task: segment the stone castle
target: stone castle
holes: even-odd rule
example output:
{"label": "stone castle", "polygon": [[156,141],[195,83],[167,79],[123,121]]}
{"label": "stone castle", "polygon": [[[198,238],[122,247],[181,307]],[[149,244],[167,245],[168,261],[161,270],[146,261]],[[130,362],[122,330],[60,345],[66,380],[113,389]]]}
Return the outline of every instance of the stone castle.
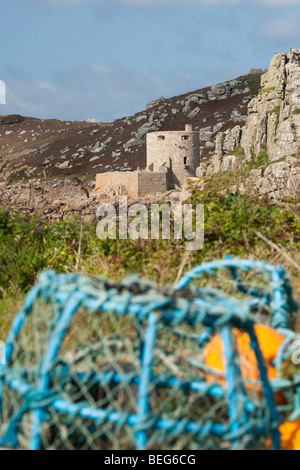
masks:
{"label": "stone castle", "polygon": [[191,125],[186,125],[184,131],[167,131],[151,132],[146,135],[147,161],[147,167],[143,170],[100,173],[96,175],[96,190],[101,190],[105,192],[105,188],[118,187],[120,193],[135,196],[164,192],[171,189],[182,189],[186,178],[196,176],[196,170],[200,163],[200,155],[199,132],[193,130]]}

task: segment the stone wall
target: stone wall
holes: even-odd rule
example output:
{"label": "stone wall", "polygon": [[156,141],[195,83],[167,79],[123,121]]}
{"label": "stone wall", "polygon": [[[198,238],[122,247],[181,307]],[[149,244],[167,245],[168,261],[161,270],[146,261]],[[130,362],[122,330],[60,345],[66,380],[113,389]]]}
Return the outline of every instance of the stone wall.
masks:
{"label": "stone wall", "polygon": [[172,187],[182,186],[186,177],[195,176],[197,166],[198,168],[200,159],[199,152],[199,132],[193,132],[188,128],[184,131],[176,131],[154,132],[147,134],[147,165],[149,169],[156,172],[160,172],[164,168],[170,168],[170,172],[172,176]]}
{"label": "stone wall", "polygon": [[199,132],[192,132],[192,125],[186,125],[185,131],[179,131],[153,132],[147,134],[147,167],[145,171],[115,172],[109,172],[96,175],[96,189],[113,195],[122,194],[127,194],[135,197],[141,195],[157,193],[161,193],[177,187],[183,187],[185,179],[196,175],[196,170],[199,165],[200,155],[199,136]]}
{"label": "stone wall", "polygon": [[164,192],[168,190],[168,176],[167,172],[146,172],[135,171],[131,172],[109,172],[96,175],[96,185],[95,189],[107,193],[112,191],[116,194],[126,194],[135,197],[146,194]]}
{"label": "stone wall", "polygon": [[167,173],[149,172],[143,172],[138,174],[138,191],[140,195],[143,195],[151,193],[155,193],[164,192],[168,190]]}
{"label": "stone wall", "polygon": [[113,188],[120,187],[120,193],[123,193],[122,188],[124,188],[124,193],[136,197],[138,196],[138,186],[139,172],[135,171],[133,172],[109,172],[98,174],[96,176],[96,184],[95,189],[105,192],[109,188]]}

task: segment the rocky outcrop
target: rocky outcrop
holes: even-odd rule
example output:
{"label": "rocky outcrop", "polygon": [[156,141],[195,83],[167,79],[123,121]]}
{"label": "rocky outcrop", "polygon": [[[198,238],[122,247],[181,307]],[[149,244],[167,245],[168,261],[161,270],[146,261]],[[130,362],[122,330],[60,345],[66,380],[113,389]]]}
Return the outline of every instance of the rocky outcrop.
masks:
{"label": "rocky outcrop", "polygon": [[[255,185],[261,195],[267,196],[272,199],[276,199],[286,197],[298,198],[300,193],[300,160],[289,155],[283,162],[276,162],[271,164],[265,169],[264,174],[256,175],[256,180]],[[262,173],[262,170],[256,170],[259,171]]]}
{"label": "rocky outcrop", "polygon": [[90,124],[101,124],[100,121],[96,120],[98,119],[93,118],[89,117],[91,118],[88,118],[86,122]]}
{"label": "rocky outcrop", "polygon": [[226,82],[212,86],[209,95],[211,100],[212,99],[217,99],[221,100],[226,99],[230,97],[235,96],[241,93],[245,94],[249,92],[251,88],[247,87],[242,88],[245,84],[240,80],[236,79],[228,82]]}
{"label": "rocky outcrop", "polygon": [[20,115],[9,115],[7,116],[0,116],[0,125],[9,125],[23,122],[26,118]]}
{"label": "rocky outcrop", "polygon": [[247,124],[243,130],[241,144],[245,151],[246,159],[251,160],[253,151],[256,156],[267,147],[267,154],[270,161],[277,161],[288,155],[298,154],[300,150],[300,54],[291,52],[290,54],[278,54],[273,57],[268,72],[262,76],[262,90],[258,96],[249,103]]}
{"label": "rocky outcrop", "polygon": [[[69,179],[65,178],[58,181],[54,184],[48,183],[44,184],[40,181],[32,181],[28,183],[7,185],[0,181],[0,206],[3,206],[5,210],[12,211],[21,212],[30,216],[34,215],[40,218],[55,222],[72,218],[75,214],[79,220],[86,222],[95,222],[97,219],[97,209],[101,203],[107,203],[118,204],[117,196],[124,194],[124,185],[117,185],[106,188],[105,191],[93,191],[94,182],[85,183],[78,179]],[[180,193],[169,191],[166,193],[145,196],[143,201],[146,205],[155,204],[157,200],[166,202],[171,204],[180,200]],[[139,201],[129,196],[128,200],[129,204],[133,204]]]}
{"label": "rocky outcrop", "polygon": [[165,98],[163,97],[159,97],[161,98],[158,98],[150,102],[146,105],[146,108],[147,110],[157,106],[157,105],[161,105],[160,104],[165,102]]}
{"label": "rocky outcrop", "polygon": [[[239,170],[248,162],[254,165],[263,159],[262,169],[257,168],[251,171],[245,185],[251,192],[255,191],[273,198],[284,197],[299,197],[300,191],[300,176],[298,163],[300,158],[300,50],[291,50],[289,54],[277,54],[273,57],[269,69],[261,78],[261,91],[254,99],[249,102],[247,123],[242,127],[237,126],[218,134],[216,141],[215,153],[211,161],[211,167],[206,168],[206,174]],[[236,152],[238,146],[244,158],[237,158]],[[230,154],[235,150],[234,155]]]}
{"label": "rocky outcrop", "polygon": [[237,157],[230,155],[226,155],[240,145],[241,137],[242,134],[240,126],[237,126],[232,129],[227,130],[226,132],[222,132],[218,134],[216,141],[216,152],[213,158],[212,163],[214,168],[214,172],[223,172],[230,171],[229,168],[236,169],[237,163]]}

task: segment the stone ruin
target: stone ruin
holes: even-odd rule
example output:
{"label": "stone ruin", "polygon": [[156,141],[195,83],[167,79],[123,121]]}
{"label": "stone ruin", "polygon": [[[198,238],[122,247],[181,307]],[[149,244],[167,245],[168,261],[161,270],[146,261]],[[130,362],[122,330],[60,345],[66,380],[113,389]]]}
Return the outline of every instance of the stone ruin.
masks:
{"label": "stone ruin", "polygon": [[186,178],[196,176],[196,170],[200,163],[200,155],[199,132],[193,130],[191,125],[186,125],[184,131],[167,131],[151,132],[146,135],[147,161],[146,169],[133,171],[122,171],[101,173],[96,175],[96,190],[100,190],[104,192],[108,190],[111,192],[111,188],[117,188],[113,193],[124,194],[136,197],[142,195],[158,193],[162,193],[172,189],[183,189]]}

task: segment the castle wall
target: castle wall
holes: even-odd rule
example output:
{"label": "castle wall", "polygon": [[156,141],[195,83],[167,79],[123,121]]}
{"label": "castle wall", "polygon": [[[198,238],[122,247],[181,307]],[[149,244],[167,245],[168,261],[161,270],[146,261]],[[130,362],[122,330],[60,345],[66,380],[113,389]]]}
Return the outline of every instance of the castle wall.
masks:
{"label": "castle wall", "polygon": [[173,187],[182,186],[186,177],[195,176],[197,168],[200,162],[199,139],[199,132],[193,132],[188,125],[185,131],[180,131],[152,132],[147,134],[147,167],[155,171],[160,171],[162,166],[169,167],[171,171]]}
{"label": "castle wall", "polygon": [[136,171],[132,172],[109,172],[98,174],[96,176],[96,185],[95,189],[105,191],[106,188],[111,187],[123,186],[125,188],[125,192],[132,196],[138,196],[138,189],[139,173]]}
{"label": "castle wall", "polygon": [[123,194],[127,194],[134,197],[141,195],[149,194],[159,192],[164,192],[168,190],[168,176],[166,172],[161,173],[153,172],[143,172],[135,171],[133,172],[109,172],[96,175],[96,190],[102,190],[104,193],[107,188],[114,188],[118,187],[123,188]]}
{"label": "castle wall", "polygon": [[105,192],[108,188],[113,188],[116,194],[126,194],[136,197],[147,194],[162,192],[178,187],[183,187],[186,178],[196,176],[196,169],[200,162],[199,132],[192,132],[192,125],[186,125],[185,131],[152,132],[147,134],[147,171],[113,172],[104,173],[96,175],[96,189],[101,190]]}
{"label": "castle wall", "polygon": [[138,186],[139,194],[141,195],[153,193],[164,192],[168,190],[167,173],[145,172],[139,173],[138,178]]}

